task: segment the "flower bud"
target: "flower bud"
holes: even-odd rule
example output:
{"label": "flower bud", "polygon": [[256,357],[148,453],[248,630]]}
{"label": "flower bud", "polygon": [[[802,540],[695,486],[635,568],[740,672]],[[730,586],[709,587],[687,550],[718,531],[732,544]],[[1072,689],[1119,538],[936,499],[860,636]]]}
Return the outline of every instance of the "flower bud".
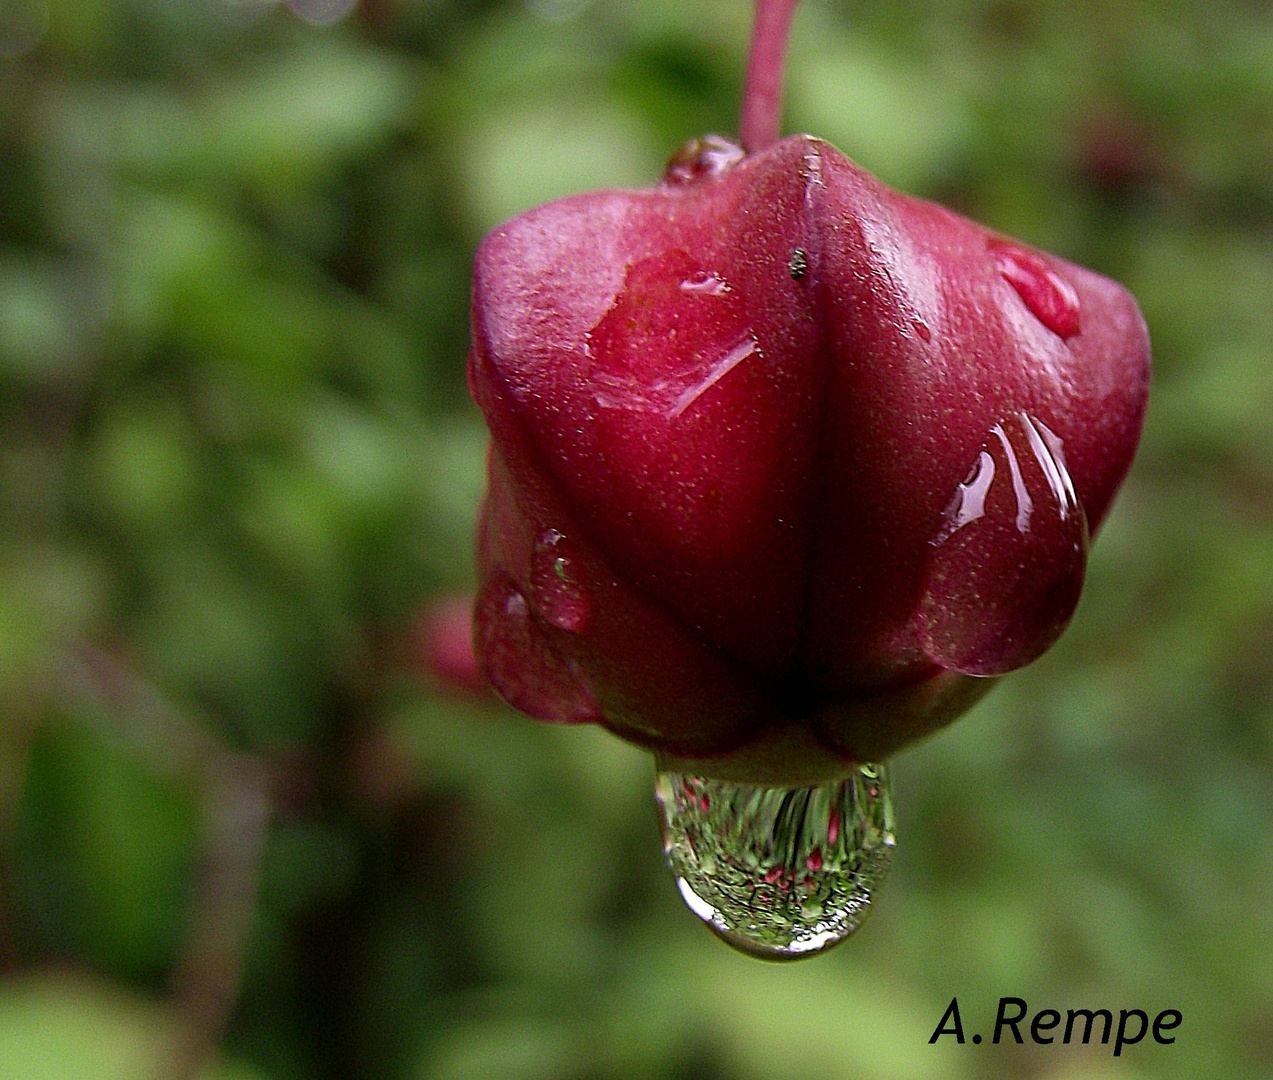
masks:
{"label": "flower bud", "polygon": [[1060,635],[1078,603],[1091,533],[1103,519],[1135,453],[1148,385],[1149,343],[1134,299],[1116,283],[994,233],[939,206],[893,192],[821,140],[795,135],[748,156],[710,139],[679,155],[653,190],[597,192],[548,203],[488,235],[476,258],[469,384],[491,428],[490,485],[480,528],[475,643],[485,675],[508,702],[541,720],[599,723],[690,773],[753,783],[806,784],[845,774],[854,761],[877,760],[961,714],[1001,675],[1037,659]]}

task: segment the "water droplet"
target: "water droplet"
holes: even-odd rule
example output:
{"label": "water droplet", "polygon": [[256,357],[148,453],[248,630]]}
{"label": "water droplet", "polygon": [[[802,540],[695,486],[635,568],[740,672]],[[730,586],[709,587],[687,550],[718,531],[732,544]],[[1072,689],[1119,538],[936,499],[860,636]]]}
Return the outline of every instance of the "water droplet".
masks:
{"label": "water droplet", "polygon": [[932,336],[932,332],[927,323],[920,319],[912,319],[912,327],[923,342],[930,343]]}
{"label": "water droplet", "polygon": [[717,296],[730,292],[730,288],[727,282],[722,278],[709,272],[699,270],[680,282],[680,288],[682,292],[695,293]]}
{"label": "water droplet", "polygon": [[996,265],[1000,273],[1013,287],[1029,309],[1041,323],[1064,340],[1075,335],[1080,331],[1080,309],[1078,295],[1073,286],[1039,256],[1014,245],[998,244],[995,256]]}
{"label": "water droplet", "polygon": [[[637,261],[627,272],[624,288],[587,338],[594,364],[589,380],[597,403],[602,409],[644,413],[660,413],[668,421],[679,419],[692,405],[743,360],[760,351],[742,299],[720,273],[700,268],[686,252],[676,249]],[[625,433],[625,440],[636,434],[638,444],[648,437],[648,421],[641,419],[639,432]]]}
{"label": "water droplet", "polygon": [[563,630],[580,631],[585,628],[591,616],[591,602],[582,584],[580,563],[569,542],[562,533],[555,529],[546,529],[538,536],[532,553],[530,570],[531,600],[538,615],[551,625]]}
{"label": "water droplet", "polygon": [[685,903],[717,934],[740,951],[771,960],[795,959],[819,953],[844,939],[859,926],[890,863],[895,844],[892,809],[886,770],[882,765],[862,764],[841,781],[812,788],[762,788],[660,771],[656,783],[656,797],[661,807],[665,853]]}
{"label": "water droplet", "polygon": [[668,162],[664,174],[664,182],[670,185],[680,185],[706,178],[718,177],[731,169],[746,156],[741,145],[729,139],[716,135],[708,135],[703,137],[691,139],[675,152]]}
{"label": "water droplet", "polygon": [[929,657],[946,668],[973,675],[1001,675],[1035,659],[1055,641],[1073,614],[1083,582],[1089,539],[1086,518],[1065,464],[1062,440],[1037,418],[1016,411],[992,426],[968,478],[957,487],[932,543],[935,549],[921,608],[921,637]]}
{"label": "water droplet", "polygon": [[601,709],[572,660],[555,647],[516,584],[504,574],[495,574],[480,593],[475,610],[475,646],[483,673],[500,696],[514,707],[537,719],[561,723],[591,723],[601,719]]}
{"label": "water droplet", "polygon": [[1023,413],[1022,420],[1032,450],[1059,505],[1059,512],[1063,522],[1071,515],[1082,511],[1065,460],[1062,440],[1041,421]]}

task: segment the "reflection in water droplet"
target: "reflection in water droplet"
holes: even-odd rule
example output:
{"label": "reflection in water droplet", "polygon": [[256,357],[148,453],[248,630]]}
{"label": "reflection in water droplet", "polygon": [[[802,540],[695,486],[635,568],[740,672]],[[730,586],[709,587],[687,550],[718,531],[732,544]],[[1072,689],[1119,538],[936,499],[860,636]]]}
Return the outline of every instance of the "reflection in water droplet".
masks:
{"label": "reflection in water droplet", "polygon": [[547,622],[560,629],[571,631],[583,631],[591,616],[591,604],[581,582],[578,561],[568,540],[557,529],[546,529],[537,538],[531,557],[531,598],[537,614]]}
{"label": "reflection in water droplet", "polygon": [[[1030,532],[1030,520],[1033,509],[1033,501],[1026,486],[1020,465],[1013,447],[1001,424],[997,424],[992,427],[991,431],[999,441],[1004,451],[1009,467],[1014,494],[1016,499],[1017,511],[1015,524],[1018,531],[1023,534]],[[1023,427],[1029,428],[1029,423],[1022,413],[1021,418]]]}
{"label": "reflection in water droplet", "polygon": [[944,525],[931,543],[938,546],[960,528],[982,517],[985,511],[985,499],[995,475],[994,458],[984,450],[979,453],[978,461],[970,477],[959,485],[944,514]]}
{"label": "reflection in water droplet", "polygon": [[1013,287],[1031,312],[1049,329],[1065,340],[1080,331],[1080,312],[1079,299],[1075,288],[1039,256],[1013,245],[1000,244],[996,253],[996,265],[1000,273]]}
{"label": "reflection in water droplet", "polygon": [[[1031,452],[1056,503],[1060,521],[1064,522],[1079,510],[1078,499],[1065,463],[1062,440],[1041,421],[1023,412],[1016,412],[1008,419],[1016,421],[1025,435]],[[984,516],[987,496],[995,476],[995,460],[986,450],[982,450],[969,478],[959,485],[943,515],[943,526],[931,543],[938,546],[961,528]],[[1016,529],[1023,534],[1029,532],[1035,502],[1029,492],[1017,452],[1004,425],[1005,421],[992,426],[991,432],[1000,444],[1008,464],[1016,507]]]}
{"label": "reflection in water droplet", "polygon": [[1058,503],[1061,520],[1065,520],[1078,509],[1078,501],[1071,477],[1065,464],[1062,441],[1038,419],[1022,413],[1021,420],[1032,450]]}
{"label": "reflection in water droplet", "polygon": [[764,788],[661,772],[656,780],[656,797],[661,807],[665,854],[686,904],[715,932],[738,950],[770,960],[794,959],[819,953],[844,939],[859,926],[890,863],[895,845],[892,808],[886,769],[881,765],[861,764],[844,780],[813,788]]}

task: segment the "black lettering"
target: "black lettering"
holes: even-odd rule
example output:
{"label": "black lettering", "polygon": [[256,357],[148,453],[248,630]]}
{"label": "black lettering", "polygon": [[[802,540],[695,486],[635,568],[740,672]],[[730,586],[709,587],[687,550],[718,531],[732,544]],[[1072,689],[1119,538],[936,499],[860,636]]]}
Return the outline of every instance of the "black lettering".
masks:
{"label": "black lettering", "polygon": [[[1001,1029],[1006,1026],[1011,1028],[1016,1043],[1020,1045],[1024,1041],[1018,1029],[1019,1022],[1025,1017],[1027,1010],[1026,1002],[1022,999],[1014,997],[1001,997],[996,1020],[993,1043],[999,1045],[1001,1036]],[[1005,1015],[1005,1007],[1009,1004],[1014,1004],[1020,1009],[1015,1016],[1010,1018]]]}
{"label": "black lettering", "polygon": [[[937,1042],[940,1036],[954,1034],[959,1045],[964,1045],[964,1035],[957,1001],[957,997],[953,997],[951,1002],[929,1041],[931,1045]],[[947,1029],[946,1022],[953,1019],[953,1028]]]}
{"label": "black lettering", "polygon": [[[1122,1046],[1136,1044],[1142,1040],[1148,1028],[1148,1016],[1141,1010],[1137,1009],[1125,1010],[1120,1010],[1120,1017],[1115,1042],[1114,1056],[1121,1056]],[[1134,1037],[1125,1037],[1126,1022],[1129,1016],[1138,1016],[1140,1020],[1140,1028]]]}
{"label": "black lettering", "polygon": [[[1049,1030],[1058,1026],[1060,1022],[1060,1015],[1058,1011],[1051,1009],[1045,1009],[1036,1014],[1031,1024],[1031,1037],[1038,1044],[1050,1044],[1054,1041],[1053,1037],[1042,1038],[1039,1032]],[[1044,1017],[1052,1018],[1045,1022]]]}
{"label": "black lettering", "polygon": [[[1161,1012],[1155,1019],[1152,1030],[1155,1041],[1161,1044],[1170,1044],[1175,1042],[1175,1036],[1166,1039],[1159,1034],[1163,1030],[1170,1030],[1179,1026],[1183,1020],[1180,1010],[1168,1009]],[[1175,1017],[1171,1022],[1164,1022],[1167,1016]]]}
{"label": "black lettering", "polygon": [[1086,1020],[1082,1042],[1085,1046],[1089,1043],[1092,1027],[1096,1016],[1103,1016],[1105,1023],[1104,1031],[1101,1040],[1102,1044],[1108,1044],[1113,1020],[1111,1012],[1105,1009],[1090,1010],[1082,1009],[1072,1010],[1067,1010],[1067,1022],[1063,1040],[1063,1044],[1070,1044],[1073,1025],[1076,1016],[1084,1016]]}

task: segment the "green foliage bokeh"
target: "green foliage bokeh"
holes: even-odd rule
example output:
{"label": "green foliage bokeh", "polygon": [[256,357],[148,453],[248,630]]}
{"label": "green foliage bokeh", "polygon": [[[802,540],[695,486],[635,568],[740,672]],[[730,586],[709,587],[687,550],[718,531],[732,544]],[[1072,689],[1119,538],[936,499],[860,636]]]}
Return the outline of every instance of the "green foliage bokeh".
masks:
{"label": "green foliage bokeh", "polygon": [[[108,707],[75,689],[85,649],[98,650],[213,745],[266,762],[273,806],[240,994],[211,1077],[436,1080],[1058,1078],[1273,1076],[1273,109],[1273,7],[1197,0],[804,0],[791,44],[786,128],[822,135],[884,179],[1124,281],[1141,301],[1155,345],[1155,385],[1142,453],[1093,554],[1085,601],[1063,642],[952,728],[894,761],[900,852],[875,912],[856,938],[825,959],[776,969],[733,954],[702,931],[662,869],[647,757],[595,730],[547,728],[441,687],[422,669],[418,628],[432,600],[472,586],[471,537],[483,483],[485,432],[464,388],[469,265],[483,231],[540,201],[589,188],[653,183],[667,154],[692,135],[734,129],[751,12],[746,0],[364,0],[342,16],[339,0],[6,0],[0,22],[0,1080],[148,1077],[173,1023],[166,1006],[199,889],[204,807],[197,779],[121,700]],[[928,1044],[951,996],[986,1036],[1000,995],[1042,1006],[1181,1009],[1176,1043],[1128,1048]]]}

